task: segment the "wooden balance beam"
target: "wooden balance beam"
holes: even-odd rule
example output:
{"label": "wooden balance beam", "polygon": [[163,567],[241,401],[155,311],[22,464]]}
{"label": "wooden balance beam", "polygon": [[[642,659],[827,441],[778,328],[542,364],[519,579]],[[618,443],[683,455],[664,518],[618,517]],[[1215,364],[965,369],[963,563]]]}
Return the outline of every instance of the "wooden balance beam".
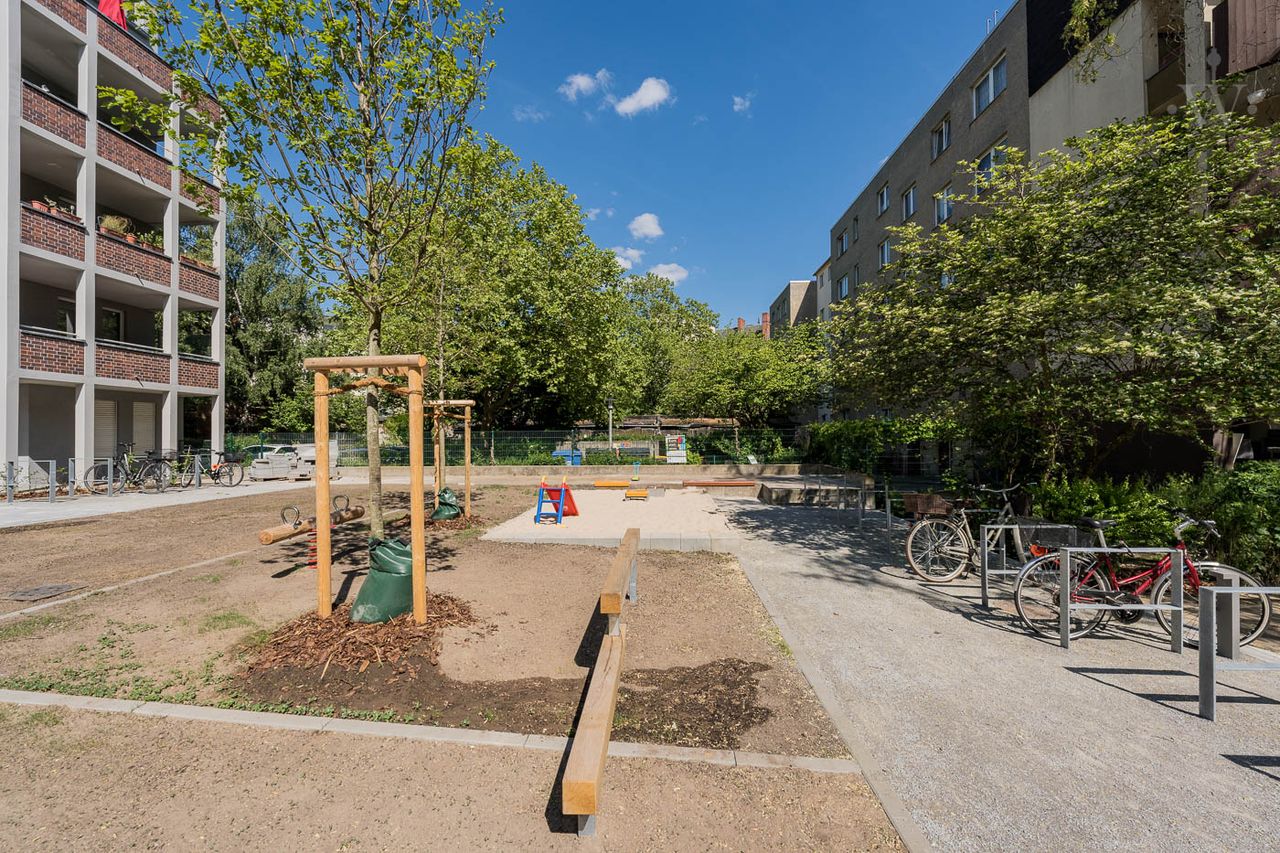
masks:
{"label": "wooden balance beam", "polygon": [[750,480],[683,480],[682,485],[687,488],[689,487],[710,488],[738,488],[755,487],[759,485],[758,481]]}
{"label": "wooden balance beam", "polygon": [[[300,520],[296,524],[284,523],[259,531],[258,538],[260,544],[267,545],[307,533],[315,529],[316,525],[316,516]],[[362,505],[334,511],[330,514],[331,526],[362,518],[365,513],[365,509]]]}
{"label": "wooden balance beam", "polygon": [[599,611],[608,618],[609,633],[604,637],[590,676],[590,680],[562,780],[562,814],[577,816],[578,835],[593,836],[600,805],[602,782],[620,683],[626,632],[621,620],[623,598],[637,601],[638,551],[641,531],[637,528],[629,528],[624,535],[606,576],[599,601]]}

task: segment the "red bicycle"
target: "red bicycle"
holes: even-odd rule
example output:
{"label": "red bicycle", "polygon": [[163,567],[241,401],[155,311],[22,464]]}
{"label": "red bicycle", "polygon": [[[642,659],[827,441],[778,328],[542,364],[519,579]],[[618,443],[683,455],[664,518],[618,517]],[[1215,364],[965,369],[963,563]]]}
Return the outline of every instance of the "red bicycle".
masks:
{"label": "red bicycle", "polygon": [[[1165,555],[1157,561],[1134,565],[1120,562],[1113,553],[1080,555],[1071,573],[1072,601],[1119,606],[1144,603],[1143,596],[1150,592],[1150,603],[1168,605],[1172,603],[1172,555]],[[1041,555],[1025,565],[1017,578],[1014,597],[1018,615],[1031,631],[1050,637],[1060,634],[1059,612],[1061,573],[1057,552]],[[1196,562],[1189,556],[1183,534],[1192,527],[1198,527],[1211,537],[1218,536],[1215,522],[1181,514],[1173,532],[1177,549],[1184,553],[1186,571],[1183,582],[1183,622],[1184,642],[1194,646],[1198,640],[1198,594],[1201,586],[1227,584],[1232,576],[1241,587],[1262,587],[1258,580],[1246,573],[1218,562]],[[1265,593],[1239,595],[1241,645],[1251,643],[1267,629],[1271,616],[1271,604]],[[1137,623],[1147,610],[1076,610],[1071,617],[1071,638],[1084,637],[1102,628],[1112,616],[1125,625]],[[1100,547],[1108,548],[1105,533],[1116,521],[1085,518],[1080,523],[1095,532]],[[1167,633],[1172,631],[1168,611],[1155,611],[1156,619]]]}

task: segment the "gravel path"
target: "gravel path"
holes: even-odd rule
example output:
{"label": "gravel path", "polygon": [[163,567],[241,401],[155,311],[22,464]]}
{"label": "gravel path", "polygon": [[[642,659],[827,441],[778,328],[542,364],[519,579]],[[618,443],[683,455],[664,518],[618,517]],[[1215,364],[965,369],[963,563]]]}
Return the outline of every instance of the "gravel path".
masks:
{"label": "gravel path", "polygon": [[888,547],[883,529],[849,530],[851,515],[823,509],[773,507],[746,500],[719,500],[732,525],[744,534],[738,557],[792,646],[818,670],[809,675],[824,683],[933,845],[945,850],[1277,849],[1280,821],[1280,680],[1276,673],[1229,673],[1220,685],[1217,724],[1196,717],[1196,651],[1174,656],[1152,620],[1075,643],[1069,652],[1028,635],[1015,623],[1007,587],[991,612],[981,609],[976,579],[942,587],[924,588],[902,567],[900,540]]}

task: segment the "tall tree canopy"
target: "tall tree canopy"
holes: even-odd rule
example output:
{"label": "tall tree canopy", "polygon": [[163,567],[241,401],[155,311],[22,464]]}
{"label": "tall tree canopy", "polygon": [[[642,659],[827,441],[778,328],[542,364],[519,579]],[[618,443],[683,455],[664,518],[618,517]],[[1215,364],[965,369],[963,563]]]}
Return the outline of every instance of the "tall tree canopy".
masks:
{"label": "tall tree canopy", "polygon": [[833,324],[844,391],[851,405],[953,416],[973,434],[1000,438],[1008,462],[1049,470],[1097,459],[1098,425],[1162,429],[1195,437],[1198,427],[1280,414],[1280,224],[1280,130],[1259,127],[1246,117],[1215,114],[1200,102],[1174,116],[1151,117],[1098,129],[1031,164],[1013,152],[1006,164],[985,175],[971,164],[978,192],[965,203],[976,215],[927,233],[915,225],[897,229],[897,261],[882,279],[869,283]]}

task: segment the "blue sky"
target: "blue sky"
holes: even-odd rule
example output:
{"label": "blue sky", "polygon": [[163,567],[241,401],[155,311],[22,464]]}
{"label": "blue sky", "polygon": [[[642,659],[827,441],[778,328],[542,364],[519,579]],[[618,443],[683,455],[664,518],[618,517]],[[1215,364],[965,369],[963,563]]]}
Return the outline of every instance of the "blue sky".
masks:
{"label": "blue sky", "polygon": [[496,62],[486,106],[477,123],[528,160],[536,160],[576,195],[583,210],[592,212],[587,231],[600,246],[626,249],[634,272],[662,269],[678,279],[681,294],[706,301],[728,322],[738,316],[759,317],[789,278],[808,278],[826,257],[829,227],[985,36],[987,19],[1010,6],[1009,0],[830,0],[826,2],[610,2],[606,0],[511,0],[489,56]]}

